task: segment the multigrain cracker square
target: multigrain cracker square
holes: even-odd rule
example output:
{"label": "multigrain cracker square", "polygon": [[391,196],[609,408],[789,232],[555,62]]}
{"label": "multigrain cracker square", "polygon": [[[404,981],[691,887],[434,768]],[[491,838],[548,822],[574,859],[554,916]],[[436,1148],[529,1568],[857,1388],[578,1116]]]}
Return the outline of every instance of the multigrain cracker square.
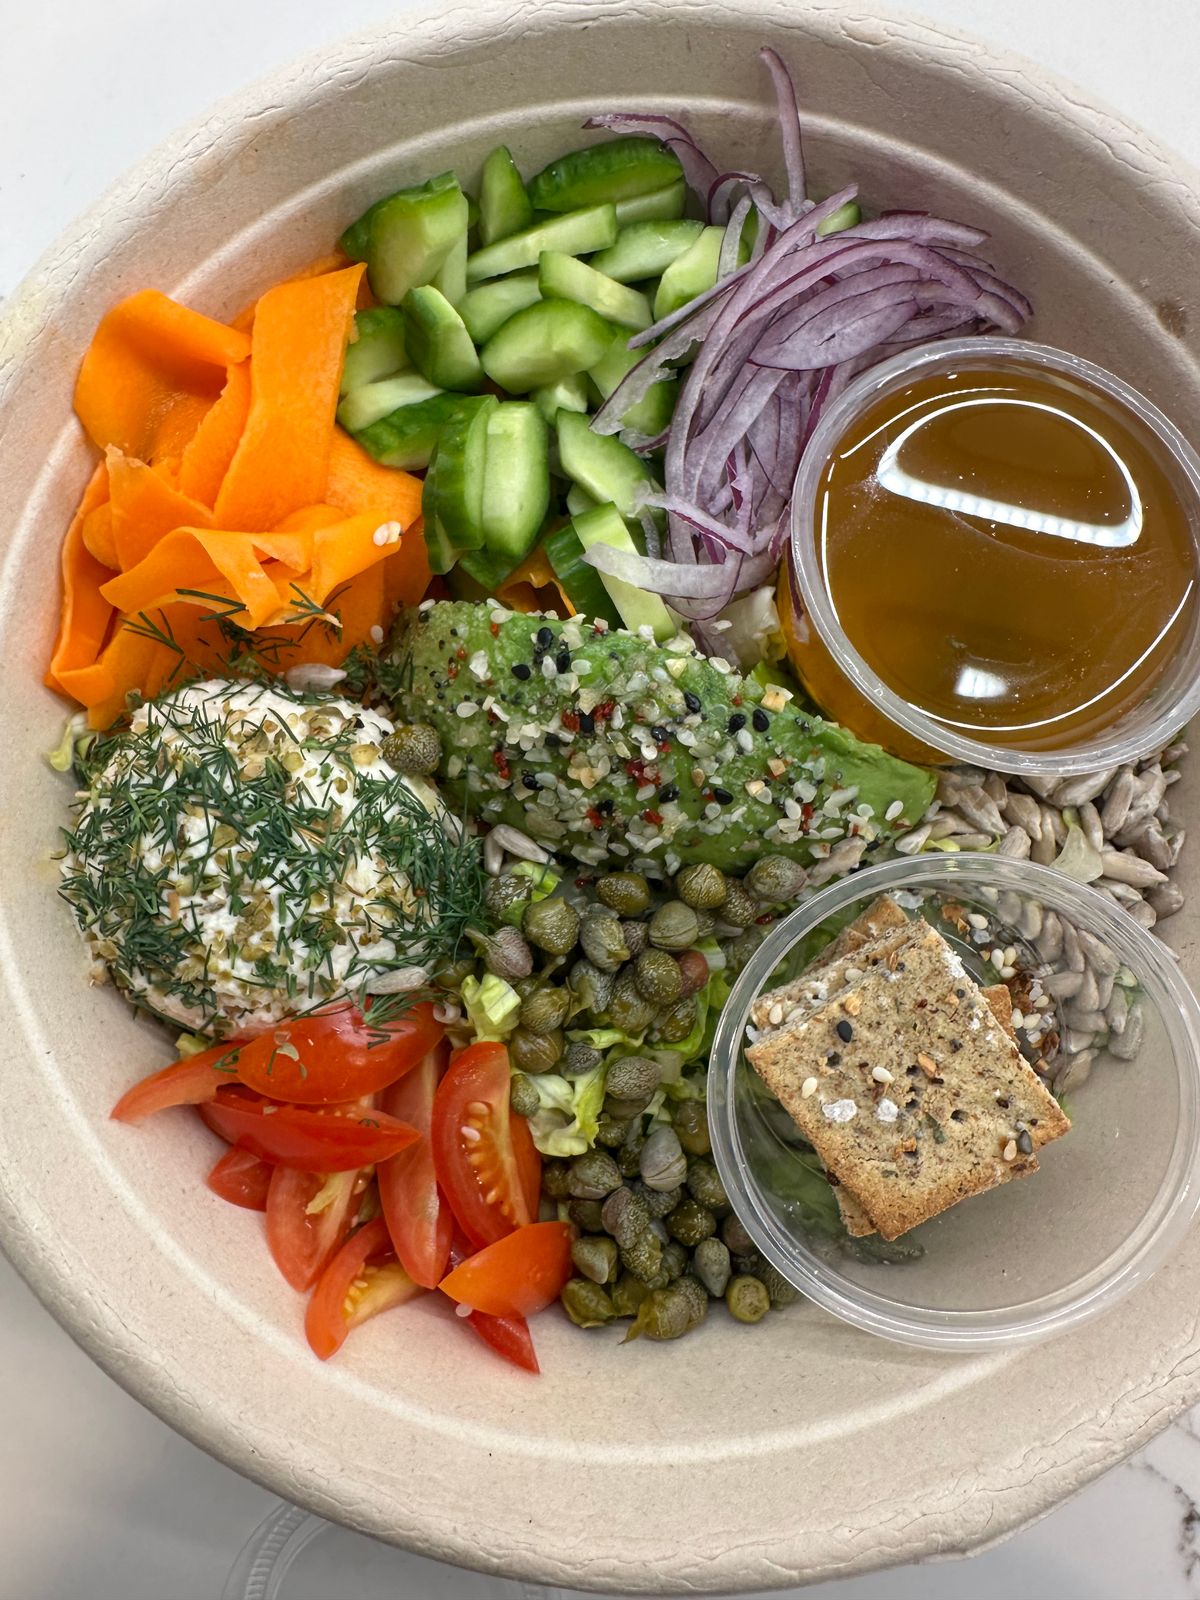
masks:
{"label": "multigrain cracker square", "polygon": [[845,1188],[885,1239],[895,1238],[962,1199],[1036,1170],[1035,1150],[1069,1130],[1067,1118],[1024,1059],[952,949],[934,929],[918,924],[918,936],[893,969],[883,962],[864,972],[858,986],[751,1044],[746,1055],[840,1185]]}
{"label": "multigrain cracker square", "polygon": [[882,962],[896,962],[907,947],[919,939],[925,924],[905,922],[901,928],[888,930],[875,939],[862,943],[812,965],[797,978],[759,998],[751,1007],[750,1022],[760,1031],[793,1024],[806,1012],[857,985],[866,971]]}

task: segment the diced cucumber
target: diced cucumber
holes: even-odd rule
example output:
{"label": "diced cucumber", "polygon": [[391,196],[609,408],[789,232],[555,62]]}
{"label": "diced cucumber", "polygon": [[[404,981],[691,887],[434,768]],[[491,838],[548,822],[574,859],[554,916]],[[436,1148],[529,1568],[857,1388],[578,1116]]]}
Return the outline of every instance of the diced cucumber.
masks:
{"label": "diced cucumber", "polygon": [[537,272],[523,272],[485,282],[469,289],[458,309],[471,336],[477,345],[483,345],[513,314],[542,299]]}
{"label": "diced cucumber", "polygon": [[650,303],[645,295],[616,281],[574,257],[557,251],[544,251],[539,261],[539,282],[543,297],[570,300],[590,307],[615,325],[637,331],[649,327],[652,319]]}
{"label": "diced cucumber", "polygon": [[565,498],[565,502],[568,513],[573,516],[595,508],[598,502],[577,484],[571,483]]}
{"label": "diced cucumber", "polygon": [[423,490],[422,509],[428,539],[432,530],[431,561],[435,550],[442,560],[447,549],[459,551],[478,548],[483,542],[482,507],[489,420],[500,404],[494,396],[488,395],[464,401],[443,428],[437,442]]}
{"label": "diced cucumber", "polygon": [[[620,579],[599,572],[599,578],[619,613],[625,627],[633,633],[645,625],[652,629],[655,639],[661,642],[676,635],[678,627],[660,597],[640,590]],[[573,518],[572,526],[584,552],[597,544],[606,544],[615,549],[636,553],[636,546],[616,505],[606,504]]]}
{"label": "diced cucumber", "polygon": [[399,372],[409,365],[406,351],[403,313],[393,307],[378,307],[357,312],[354,319],[355,338],[348,345],[345,353],[340,391],[343,396],[360,387]]}
{"label": "diced cucumber", "polygon": [[857,225],[861,220],[861,209],[857,201],[848,201],[818,224],[816,231],[818,237],[827,236]]}
{"label": "diced cucumber", "polygon": [[[707,226],[689,248],[664,270],[654,301],[654,316],[656,321],[668,316],[716,284],[721,250],[725,229],[720,226]],[[739,253],[739,265],[749,260],[749,247],[743,239]]]}
{"label": "diced cucumber", "polygon": [[623,284],[659,277],[702,233],[704,224],[686,219],[659,220],[655,219],[636,222],[621,228],[615,244],[591,259],[590,266]]}
{"label": "diced cucumber", "polygon": [[426,400],[397,409],[355,434],[356,441],[375,459],[385,466],[411,471],[423,469],[428,466],[442,429],[464,402],[460,394],[437,392]]}
{"label": "diced cucumber", "polygon": [[432,384],[416,372],[407,372],[358,387],[342,400],[337,409],[337,422],[350,433],[357,434],[398,410],[418,404],[442,393],[441,387]]}
{"label": "diced cucumber", "polygon": [[[574,526],[569,523],[547,536],[543,543],[544,553],[561,587],[579,615],[593,620],[602,619],[614,627],[621,627],[621,618],[597,570],[583,560],[584,550]],[[579,507],[579,513],[594,509],[594,503]]]}
{"label": "diced cucumber", "polygon": [[615,436],[601,435],[592,430],[586,417],[576,413],[563,411],[558,414],[556,428],[559,459],[563,473],[601,504],[612,502],[624,517],[636,518],[642,497],[647,489],[659,487],[643,461]]}
{"label": "diced cucumber", "polygon": [[674,182],[682,176],[682,167],[673,153],[656,139],[630,135],[579,149],[555,160],[532,179],[527,189],[534,209],[565,213],[586,206],[622,200],[652,192]]}
{"label": "diced cucumber", "polygon": [[479,250],[467,258],[467,282],[473,284],[506,273],[536,267],[543,250],[558,250],[574,255],[589,254],[614,244],[617,234],[616,214],[612,205],[605,204],[548,218]]}
{"label": "diced cucumber", "polygon": [[687,201],[688,191],[686,181],[681,178],[663,188],[617,201],[615,207],[618,224],[622,227],[637,221],[656,219],[677,219],[683,216]]}
{"label": "diced cucumber", "polygon": [[478,389],[482,380],[482,371],[472,339],[461,317],[441,292],[430,284],[413,288],[405,297],[404,306],[408,352],[414,367],[439,388],[470,392]]}
{"label": "diced cucumber", "polygon": [[479,356],[487,376],[509,393],[520,394],[556,383],[595,364],[611,342],[613,331],[611,325],[589,308],[567,300],[540,301],[513,315],[487,342]]}
{"label": "diced cucumber", "polygon": [[[665,378],[656,382],[643,398],[628,408],[621,417],[621,428],[655,439],[668,427],[678,398],[679,384],[677,379]],[[588,373],[602,400],[606,400],[631,369],[649,353],[646,349],[630,350],[624,337],[619,335],[599,362]]]}
{"label": "diced cucumber", "polygon": [[342,236],[341,247],[354,259],[367,261],[371,287],[377,298],[386,304],[397,306],[412,287],[431,282],[468,226],[468,204],[453,172],[444,173],[418,186],[402,190],[377,203]]}
{"label": "diced cucumber", "polygon": [[489,551],[518,564],[535,544],[548,508],[550,491],[547,426],[538,408],[531,402],[501,403],[487,418],[481,521],[484,544]]}
{"label": "diced cucumber", "polygon": [[508,558],[484,549],[462,552],[454,569],[456,573],[461,570],[477,586],[476,595],[481,598],[495,597],[497,589],[518,563],[509,562]]}
{"label": "diced cucumber", "polygon": [[504,145],[493,150],[485,160],[482,171],[479,206],[480,212],[479,227],[481,242],[486,246],[530,226],[533,219],[533,209],[511,153]]}
{"label": "diced cucumber", "polygon": [[588,411],[589,394],[586,379],[581,373],[570,375],[553,384],[534,390],[531,397],[547,423],[553,424],[559,410],[564,409],[584,413]]}
{"label": "diced cucumber", "polygon": [[465,271],[468,252],[467,235],[465,229],[456,241],[433,280],[434,285],[453,307],[458,307],[466,294],[466,280]]}

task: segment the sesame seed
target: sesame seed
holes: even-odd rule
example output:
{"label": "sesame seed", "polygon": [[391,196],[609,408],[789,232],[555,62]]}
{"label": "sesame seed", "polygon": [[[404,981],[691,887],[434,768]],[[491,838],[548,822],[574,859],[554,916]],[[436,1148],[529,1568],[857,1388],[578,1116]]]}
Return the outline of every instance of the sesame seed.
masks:
{"label": "sesame seed", "polygon": [[873,1080],[878,1083],[886,1085],[894,1081],[894,1075],[887,1069],[881,1066],[877,1066],[872,1069],[871,1075]]}
{"label": "sesame seed", "polygon": [[739,712],[731,715],[728,721],[727,727],[730,734],[735,734],[746,727],[747,718],[744,713]]}
{"label": "sesame seed", "polygon": [[385,636],[383,628],[377,624],[371,627],[370,632],[370,637],[373,643],[377,645],[382,644]]}
{"label": "sesame seed", "polygon": [[1018,1149],[1017,1143],[1015,1139],[1009,1139],[1005,1145],[1003,1151],[1003,1158],[1005,1162],[1011,1162],[1015,1159]]}
{"label": "sesame seed", "polygon": [[885,820],[889,822],[897,820],[902,815],[904,807],[903,802],[899,800],[894,800],[887,808],[885,812]]}
{"label": "sesame seed", "polygon": [[750,753],[753,748],[753,738],[749,730],[743,728],[737,733],[736,738],[739,749],[744,753]]}
{"label": "sesame seed", "polygon": [[752,723],[754,730],[763,733],[768,732],[770,725],[769,715],[760,708],[756,708],[752,714]]}
{"label": "sesame seed", "polygon": [[778,1026],[783,1021],[783,1007],[781,1003],[776,1003],[770,1009],[768,1016],[769,1023],[774,1026]]}
{"label": "sesame seed", "polygon": [[730,805],[733,801],[733,795],[727,790],[721,787],[714,787],[712,791],[713,799],[720,805]]}
{"label": "sesame seed", "polygon": [[849,1043],[853,1038],[853,1025],[848,1021],[843,1019],[838,1021],[835,1026],[835,1030],[839,1038],[845,1043]]}
{"label": "sesame seed", "polygon": [[470,717],[475,714],[479,709],[478,704],[470,701],[462,701],[456,708],[456,714],[461,718],[465,719]]}
{"label": "sesame seed", "polygon": [[801,1097],[807,1099],[818,1089],[818,1079],[814,1076],[809,1076],[803,1082],[801,1088]]}
{"label": "sesame seed", "polygon": [[517,662],[511,668],[511,672],[514,677],[522,681],[528,680],[531,676],[531,669],[529,665],[522,662]]}
{"label": "sesame seed", "polygon": [[376,528],[372,536],[374,545],[380,547],[399,542],[402,534],[401,525],[395,521],[389,521]]}
{"label": "sesame seed", "polygon": [[972,912],[967,914],[966,920],[972,928],[980,930],[986,929],[988,925],[988,921],[987,917],[977,912]]}
{"label": "sesame seed", "polygon": [[553,680],[558,676],[558,672],[555,662],[548,656],[541,661],[541,671],[544,678],[548,680]]}
{"label": "sesame seed", "polygon": [[694,714],[700,712],[702,708],[702,703],[699,697],[691,691],[684,691],[684,701],[688,711]]}

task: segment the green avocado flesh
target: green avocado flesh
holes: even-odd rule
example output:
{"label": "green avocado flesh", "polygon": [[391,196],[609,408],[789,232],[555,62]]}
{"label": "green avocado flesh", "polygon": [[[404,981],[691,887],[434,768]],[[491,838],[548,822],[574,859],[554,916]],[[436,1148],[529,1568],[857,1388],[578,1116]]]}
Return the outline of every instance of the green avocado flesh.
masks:
{"label": "green avocado flesh", "polygon": [[808,863],[851,834],[883,839],[913,826],[933,799],[933,777],[788,702],[782,692],[718,667],[682,637],[663,644],[589,622],[510,613],[490,603],[438,602],[406,617],[389,648],[404,686],[393,703],[398,719],[432,723],[442,739],[443,757],[438,776],[451,803],[490,823],[508,822],[553,850],[590,866],[622,864],[659,876],[692,862],[708,862],[742,872],[762,854],[780,853]]}

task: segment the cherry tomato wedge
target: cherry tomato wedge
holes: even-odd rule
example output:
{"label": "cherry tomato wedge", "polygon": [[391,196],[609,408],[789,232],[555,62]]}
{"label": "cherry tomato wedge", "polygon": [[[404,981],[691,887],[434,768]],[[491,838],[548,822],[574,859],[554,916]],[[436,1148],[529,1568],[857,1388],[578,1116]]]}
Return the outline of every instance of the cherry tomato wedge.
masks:
{"label": "cherry tomato wedge", "polygon": [[575,1230],[568,1224],[542,1221],[521,1227],[466,1259],[444,1278],[438,1288],[456,1301],[493,1316],[528,1316],[542,1309],[556,1298],[571,1274],[571,1245]]}
{"label": "cherry tomato wedge", "polygon": [[324,1361],[340,1348],[350,1330],[382,1312],[410,1300],[422,1292],[391,1254],[391,1244],[383,1217],[376,1218],[349,1236],[325,1267],[317,1283],[306,1312],[305,1329],[310,1347]]}
{"label": "cherry tomato wedge", "polygon": [[464,1234],[475,1245],[489,1244],[533,1220],[527,1190],[528,1171],[523,1175],[511,1132],[515,1120],[509,1109],[510,1071],[507,1050],[497,1043],[478,1043],[455,1055],[437,1090],[433,1106],[432,1143],[437,1179]]}
{"label": "cherry tomato wedge", "polygon": [[284,1279],[297,1291],[306,1291],[315,1283],[321,1271],[349,1230],[358,1199],[365,1184],[358,1168],[326,1174],[306,1172],[279,1166],[271,1179],[266,1206],[266,1229],[268,1248]]}
{"label": "cherry tomato wedge", "polygon": [[393,1021],[375,1027],[357,1008],[347,1005],[290,1020],[260,1036],[232,1047],[229,1053],[239,1081],[264,1096],[299,1105],[331,1105],[380,1092],[417,1065],[443,1037],[443,1027],[435,1021],[430,1004],[418,1004]]}
{"label": "cherry tomato wedge", "polygon": [[[457,1316],[455,1320],[469,1326],[479,1338],[510,1363],[528,1372],[539,1374],[540,1369],[529,1328],[523,1317],[496,1317],[475,1310],[465,1317]],[[462,1236],[457,1234],[451,1246],[450,1264],[455,1268],[470,1255],[471,1249]]]}
{"label": "cherry tomato wedge", "polygon": [[219,1089],[236,1081],[236,1069],[230,1062],[236,1048],[226,1044],[216,1046],[171,1064],[139,1081],[119,1099],[110,1114],[113,1119],[128,1123],[136,1123],[162,1110],[181,1105],[196,1105],[212,1101]]}
{"label": "cherry tomato wedge", "polygon": [[204,1122],[224,1139],[274,1164],[310,1172],[335,1172],[377,1164],[411,1145],[419,1137],[415,1129],[379,1111],[356,1106],[320,1110],[276,1104],[239,1089],[221,1089],[212,1101],[199,1107]]}
{"label": "cherry tomato wedge", "polygon": [[542,1169],[542,1158],[536,1147],[526,1119],[510,1112],[510,1135],[526,1206],[531,1220],[537,1218],[541,1195]]}
{"label": "cherry tomato wedge", "polygon": [[268,1190],[274,1168],[247,1151],[232,1147],[220,1157],[207,1176],[206,1185],[221,1198],[237,1206],[256,1211],[266,1211]]}
{"label": "cherry tomato wedge", "polygon": [[418,1142],[378,1166],[376,1173],[383,1212],[397,1257],[411,1278],[425,1288],[434,1289],[447,1270],[454,1218],[438,1190],[430,1141],[434,1097],[447,1052],[441,1046],[381,1095],[382,1107],[390,1115],[414,1127],[420,1136]]}

